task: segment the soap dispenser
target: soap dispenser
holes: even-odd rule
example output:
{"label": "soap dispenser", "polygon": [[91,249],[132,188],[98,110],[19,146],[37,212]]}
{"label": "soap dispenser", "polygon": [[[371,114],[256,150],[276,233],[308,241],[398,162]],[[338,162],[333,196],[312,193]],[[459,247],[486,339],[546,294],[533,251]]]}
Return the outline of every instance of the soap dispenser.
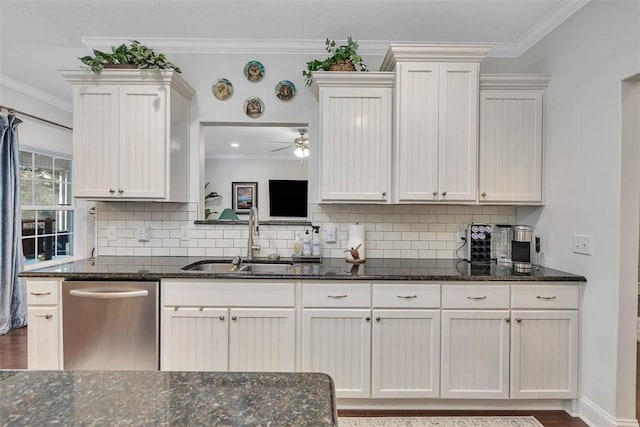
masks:
{"label": "soap dispenser", "polygon": [[321,243],[319,233],[319,226],[312,226],[313,231],[312,246],[312,256],[320,257],[321,255]]}
{"label": "soap dispenser", "polygon": [[300,236],[300,234],[296,234],[296,237],[294,243],[294,256],[298,256],[302,255],[302,247],[303,245],[302,240]]}
{"label": "soap dispenser", "polygon": [[311,254],[311,234],[310,236],[308,228],[305,232],[303,239],[302,254],[304,256],[310,256]]}

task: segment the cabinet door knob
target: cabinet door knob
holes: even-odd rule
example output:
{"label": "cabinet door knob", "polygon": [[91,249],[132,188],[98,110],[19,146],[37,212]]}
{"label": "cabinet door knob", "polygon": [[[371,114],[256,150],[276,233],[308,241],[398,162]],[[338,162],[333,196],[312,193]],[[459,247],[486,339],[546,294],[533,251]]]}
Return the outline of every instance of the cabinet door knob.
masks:
{"label": "cabinet door knob", "polygon": [[483,198],[487,196],[486,192],[482,192],[484,193],[481,193],[481,195]]}
{"label": "cabinet door knob", "polygon": [[444,190],[442,193],[442,196],[446,196],[447,194],[446,190],[445,192]]}
{"label": "cabinet door knob", "polygon": [[235,321],[237,320],[237,316],[232,316],[232,320]]}
{"label": "cabinet door knob", "polygon": [[119,190],[118,188],[118,193],[121,194],[125,191],[124,190],[120,188]]}
{"label": "cabinet door knob", "polygon": [[381,321],[381,317],[377,316],[379,317],[376,317],[376,321],[379,322]]}
{"label": "cabinet door knob", "polygon": [[510,320],[512,319],[508,318],[503,319],[505,320],[505,322],[509,323],[512,321]]}
{"label": "cabinet door knob", "polygon": [[225,316],[223,315],[222,315],[218,318],[222,321],[226,320],[225,319]]}
{"label": "cabinet door knob", "polygon": [[437,191],[433,191],[432,194],[434,197],[438,195],[438,192]]}
{"label": "cabinet door knob", "polygon": [[522,319],[520,318],[516,318],[516,322],[521,323]]}
{"label": "cabinet door knob", "polygon": [[112,195],[113,194],[115,193],[115,190],[112,188],[110,188],[109,191]]}
{"label": "cabinet door knob", "polygon": [[49,320],[50,319],[53,317],[51,314],[47,314],[46,316],[45,314],[45,319]]}
{"label": "cabinet door knob", "polygon": [[365,319],[368,323],[371,319],[368,315]]}
{"label": "cabinet door knob", "polygon": [[386,197],[387,193],[386,192],[382,192],[382,197]]}

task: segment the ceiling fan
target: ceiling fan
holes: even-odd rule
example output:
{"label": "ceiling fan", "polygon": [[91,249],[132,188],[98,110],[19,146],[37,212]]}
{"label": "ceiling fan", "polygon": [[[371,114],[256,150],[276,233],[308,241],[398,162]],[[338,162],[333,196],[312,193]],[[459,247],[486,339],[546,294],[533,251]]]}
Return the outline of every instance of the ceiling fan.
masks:
{"label": "ceiling fan", "polygon": [[299,130],[300,136],[294,139],[293,143],[284,141],[269,141],[272,143],[286,143],[291,145],[271,150],[273,152],[294,148],[294,155],[300,158],[304,158],[308,157],[309,153],[309,138],[305,137],[306,129],[300,128]]}

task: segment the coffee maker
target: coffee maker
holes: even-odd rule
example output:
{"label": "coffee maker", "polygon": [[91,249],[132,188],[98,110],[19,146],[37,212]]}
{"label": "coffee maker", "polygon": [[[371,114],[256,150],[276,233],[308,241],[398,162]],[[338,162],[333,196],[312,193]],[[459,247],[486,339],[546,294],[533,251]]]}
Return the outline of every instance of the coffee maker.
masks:
{"label": "coffee maker", "polygon": [[511,256],[514,271],[523,273],[531,271],[531,253],[532,231],[532,227],[527,225],[515,225],[513,228],[513,234]]}

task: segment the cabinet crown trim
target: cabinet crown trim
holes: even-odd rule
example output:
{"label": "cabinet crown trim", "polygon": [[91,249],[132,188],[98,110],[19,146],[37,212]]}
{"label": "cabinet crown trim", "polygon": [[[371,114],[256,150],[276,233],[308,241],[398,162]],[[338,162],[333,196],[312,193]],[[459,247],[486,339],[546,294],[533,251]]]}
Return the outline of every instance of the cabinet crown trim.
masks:
{"label": "cabinet crown trim", "polygon": [[89,84],[144,85],[171,85],[189,100],[195,95],[195,91],[179,74],[172,70],[155,71],[147,71],[135,69],[131,70],[123,69],[117,69],[115,70],[103,70],[100,74],[96,74],[89,70],[61,70],[60,72],[72,85],[79,84]]}
{"label": "cabinet crown trim", "polygon": [[481,62],[487,55],[492,47],[491,45],[449,44],[391,44],[383,60],[380,71],[390,71],[394,70],[397,63],[402,62]]}
{"label": "cabinet crown trim", "polygon": [[511,89],[515,90],[524,89],[543,89],[547,88],[551,78],[551,75],[541,74],[480,74],[480,89]]}
{"label": "cabinet crown trim", "polygon": [[376,88],[392,88],[394,84],[395,73],[391,72],[357,72],[349,71],[345,72],[335,71],[318,71],[313,73],[313,79],[312,88],[317,99],[319,96],[319,89],[322,87],[334,87],[355,88],[359,87]]}

